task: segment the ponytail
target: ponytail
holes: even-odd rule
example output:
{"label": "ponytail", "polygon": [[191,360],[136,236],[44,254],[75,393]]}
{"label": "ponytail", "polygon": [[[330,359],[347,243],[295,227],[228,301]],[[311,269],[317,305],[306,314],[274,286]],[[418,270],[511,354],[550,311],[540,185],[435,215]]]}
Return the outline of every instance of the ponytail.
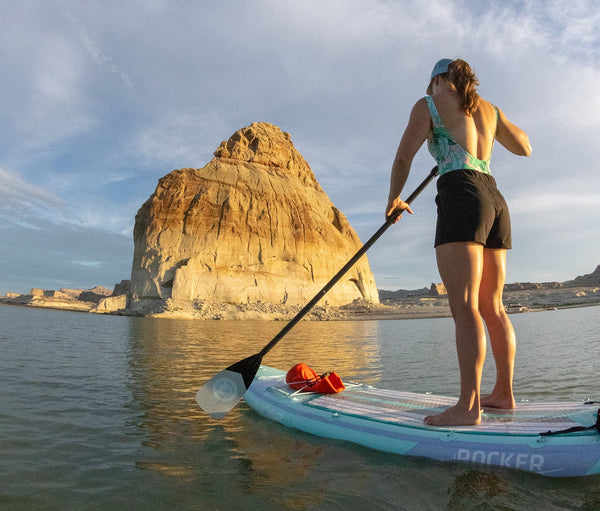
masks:
{"label": "ponytail", "polygon": [[448,76],[456,88],[462,103],[462,108],[465,113],[470,116],[477,110],[479,101],[479,96],[475,87],[479,85],[479,81],[474,72],[471,68],[468,63],[463,60],[458,59],[451,62],[448,67]]}

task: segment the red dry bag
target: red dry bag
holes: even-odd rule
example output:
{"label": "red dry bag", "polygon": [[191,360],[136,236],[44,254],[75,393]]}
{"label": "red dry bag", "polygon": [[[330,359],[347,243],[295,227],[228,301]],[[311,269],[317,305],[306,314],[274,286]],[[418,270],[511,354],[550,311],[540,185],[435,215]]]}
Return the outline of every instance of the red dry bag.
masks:
{"label": "red dry bag", "polygon": [[340,377],[334,372],[330,372],[319,375],[305,363],[299,363],[292,367],[288,372],[286,376],[286,381],[291,388],[303,391],[329,394],[342,392],[345,387]]}

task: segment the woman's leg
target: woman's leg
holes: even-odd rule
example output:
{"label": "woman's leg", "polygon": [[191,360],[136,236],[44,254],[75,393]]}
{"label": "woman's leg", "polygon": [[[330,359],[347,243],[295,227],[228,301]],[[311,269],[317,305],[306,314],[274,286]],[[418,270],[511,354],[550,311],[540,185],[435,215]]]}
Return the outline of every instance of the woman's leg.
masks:
{"label": "woman's leg", "polygon": [[441,244],[435,249],[439,272],[447,291],[450,307],[455,323],[457,352],[460,372],[461,389],[457,404],[438,415],[425,417],[425,424],[440,426],[471,425],[477,424],[481,421],[480,400],[480,390],[481,378],[486,349],[486,341],[485,328],[479,310],[479,290],[484,266],[483,245],[471,242]]}
{"label": "woman's leg", "polygon": [[504,309],[502,297],[506,273],[506,250],[500,249],[484,249],[484,268],[480,288],[479,309],[487,326],[496,367],[496,384],[491,394],[483,397],[481,401],[481,406],[488,407],[510,409],[516,407],[512,387],[516,346],[515,334],[510,320]]}

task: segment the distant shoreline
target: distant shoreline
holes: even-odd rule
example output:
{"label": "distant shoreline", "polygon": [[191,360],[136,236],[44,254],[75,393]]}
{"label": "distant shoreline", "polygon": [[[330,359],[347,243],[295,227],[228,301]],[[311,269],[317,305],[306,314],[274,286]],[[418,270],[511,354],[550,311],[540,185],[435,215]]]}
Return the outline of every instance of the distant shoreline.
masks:
{"label": "distant shoreline", "polygon": [[[166,303],[157,308],[146,310],[142,309],[99,310],[97,303],[47,297],[34,297],[26,294],[13,297],[0,297],[0,305],[116,315],[172,319],[223,320],[248,320],[289,321],[301,310],[300,306],[291,307],[282,305],[261,304],[238,305],[204,302],[185,304]],[[404,298],[386,299],[380,304],[360,301],[341,307],[316,306],[307,315],[308,320],[317,321],[429,319],[451,317],[446,295],[436,296],[410,295]],[[600,288],[591,286],[548,289],[533,289],[504,292],[504,302],[508,312],[535,312],[547,310],[583,307],[600,305]]]}

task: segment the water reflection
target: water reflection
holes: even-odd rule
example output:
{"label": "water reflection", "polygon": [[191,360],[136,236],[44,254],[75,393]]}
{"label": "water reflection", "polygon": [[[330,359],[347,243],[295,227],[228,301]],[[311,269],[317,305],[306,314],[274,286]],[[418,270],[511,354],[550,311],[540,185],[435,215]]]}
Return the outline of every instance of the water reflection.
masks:
{"label": "water reflection", "polygon": [[[212,376],[234,362],[260,351],[281,328],[283,323],[252,321],[247,322],[183,321],[130,317],[129,330],[130,357],[130,387],[139,415],[137,427],[143,435],[143,445],[152,450],[148,457],[137,461],[136,467],[182,480],[198,480],[208,494],[223,497],[217,489],[223,484],[223,471],[240,482],[249,491],[266,480],[282,484],[304,477],[312,465],[313,448],[306,445],[306,463],[299,463],[298,453],[293,449],[281,459],[287,439],[270,434],[261,420],[242,402],[220,421],[213,420],[199,408],[194,399],[197,389]],[[335,370],[346,378],[376,381],[381,374],[381,357],[377,322],[304,322],[287,335],[265,358],[264,363],[286,369],[299,362],[305,362],[320,372]],[[280,469],[287,458],[286,470]]]}
{"label": "water reflection", "polygon": [[[261,350],[281,328],[281,323],[253,321],[243,322],[229,322],[209,321],[203,322],[132,318],[130,325],[130,341],[132,348],[132,367],[146,386],[167,385],[181,392],[195,392],[200,385],[212,375],[233,363]],[[360,368],[368,367],[372,378],[379,377],[381,356],[379,343],[378,322],[311,322],[301,323],[265,356],[264,363],[285,369],[299,362],[304,362],[314,367],[317,371],[335,370],[339,373],[353,377],[362,372]],[[152,387],[152,392],[161,392],[160,388]]]}

